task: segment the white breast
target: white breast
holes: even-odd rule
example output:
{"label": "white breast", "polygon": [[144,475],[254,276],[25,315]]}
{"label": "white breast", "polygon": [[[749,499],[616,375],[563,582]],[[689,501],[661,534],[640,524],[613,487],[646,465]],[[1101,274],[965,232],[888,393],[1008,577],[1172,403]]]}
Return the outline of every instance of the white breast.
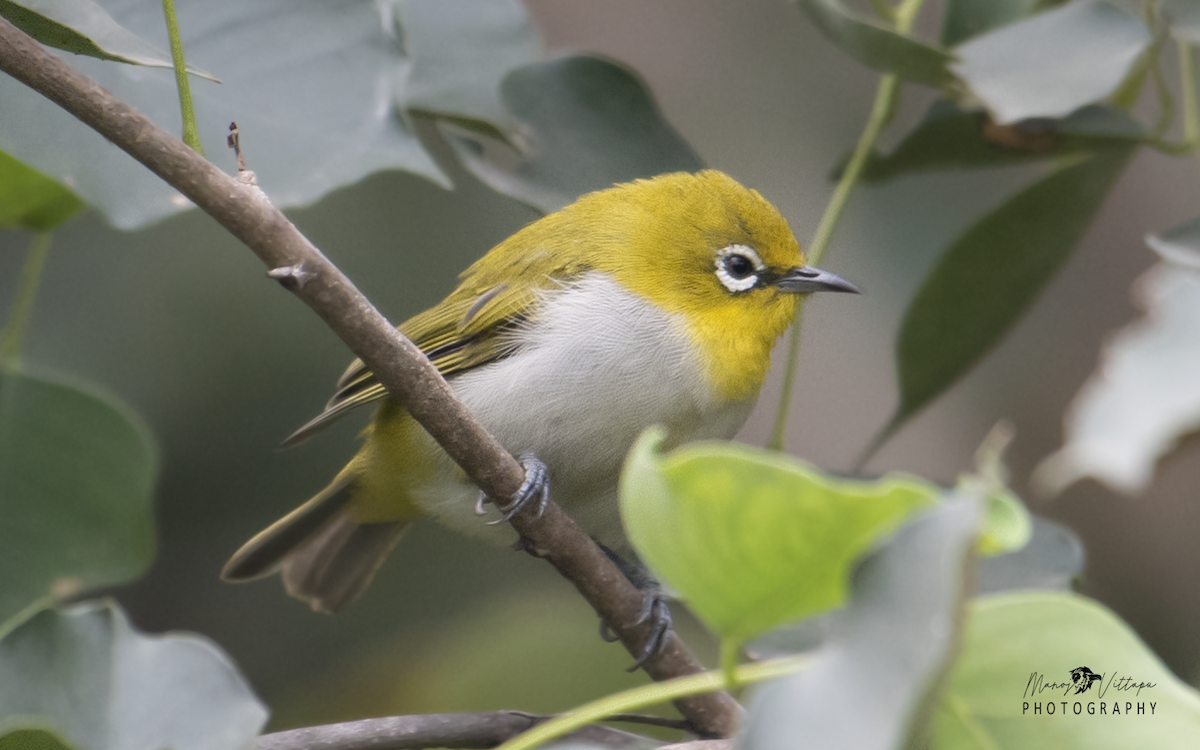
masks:
{"label": "white breast", "polygon": [[[616,486],[623,457],[642,430],[656,422],[668,425],[673,443],[705,438],[729,438],[742,426],[754,401],[718,404],[679,320],[617,284],[608,275],[593,273],[570,285],[547,293],[527,323],[512,334],[518,352],[509,358],[459,375],[450,382],[459,396],[486,428],[513,454],[534,453],[549,466],[552,495],[592,534],[610,546],[623,546],[616,505]],[[472,491],[447,493],[444,486],[435,498],[430,492],[426,509],[454,525],[479,530],[482,521],[470,513]]]}

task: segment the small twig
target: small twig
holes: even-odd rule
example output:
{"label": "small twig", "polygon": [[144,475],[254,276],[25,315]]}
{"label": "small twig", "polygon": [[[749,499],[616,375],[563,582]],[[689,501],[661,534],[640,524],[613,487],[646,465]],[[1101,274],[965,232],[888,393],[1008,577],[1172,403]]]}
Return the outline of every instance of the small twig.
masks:
{"label": "small twig", "polygon": [[[244,243],[280,278],[282,285],[311,307],[463,470],[475,485],[492,497],[510,497],[521,485],[526,475],[520,464],[474,420],[427,357],[380,314],[351,281],[302,235],[254,184],[251,171],[232,178],[89,78],[75,70],[4,19],[0,17],[0,69],[47,97],[114,143],[182,193]],[[541,517],[521,511],[510,524],[575,587],[617,635],[630,654],[638,654],[656,626],[641,619],[643,597],[591,539],[557,504],[551,502]],[[727,737],[735,731],[740,707],[726,692],[684,697],[674,704],[700,734]],[[703,666],[673,632],[643,667],[655,681],[704,672]]]}
{"label": "small twig", "polygon": [[[514,711],[435,714],[378,718],[290,730],[259,736],[255,750],[422,750],[426,748],[443,748],[460,749],[491,748],[545,721],[548,717]],[[645,744],[646,737],[603,726],[589,726],[573,734],[572,738],[583,744],[608,748],[622,748]]]}
{"label": "small twig", "polygon": [[240,143],[240,133],[236,121],[230,123],[227,138],[227,146],[234,150],[237,160],[238,171],[241,173],[246,171],[246,166]]}

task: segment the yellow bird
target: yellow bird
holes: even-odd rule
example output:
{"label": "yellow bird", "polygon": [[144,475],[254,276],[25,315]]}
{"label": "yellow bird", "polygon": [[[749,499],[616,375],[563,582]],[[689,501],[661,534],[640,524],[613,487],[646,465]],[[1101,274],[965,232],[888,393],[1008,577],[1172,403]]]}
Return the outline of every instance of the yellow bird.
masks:
{"label": "yellow bird", "polygon": [[[536,472],[544,465],[553,496],[596,540],[614,550],[625,546],[616,499],[618,475],[626,452],[644,427],[665,423],[672,443],[733,436],[746,420],[768,372],[772,347],[795,317],[801,293],[858,290],[838,276],[809,267],[787,222],[765,198],[718,171],[668,174],[585,195],[566,208],[535,221],[494,248],[462,274],[459,286],[441,303],[403,323],[399,329],[424,351],[478,420],[515,456],[537,456],[524,462]],[[358,360],[345,372],[325,410],[286,441],[296,443],[356,406],[380,401],[359,452],[322,492],[244,544],[224,568],[223,578],[237,582],[280,572],[288,592],[322,611],[336,611],[360,594],[410,523],[430,515],[455,528],[510,542],[515,537],[510,527],[482,524],[475,513],[479,491],[409,414],[392,399]]]}

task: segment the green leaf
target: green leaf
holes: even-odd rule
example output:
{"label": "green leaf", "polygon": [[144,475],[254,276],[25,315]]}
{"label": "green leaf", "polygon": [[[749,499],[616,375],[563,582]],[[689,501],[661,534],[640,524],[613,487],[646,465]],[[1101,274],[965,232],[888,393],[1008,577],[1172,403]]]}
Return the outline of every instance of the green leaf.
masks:
{"label": "green leaf", "polygon": [[[255,0],[206,0],[176,4],[182,40],[190,60],[207,67],[221,66],[223,85],[202,84],[193,89],[197,126],[203,141],[224,140],[230,121],[238,121],[243,151],[262,188],[279,208],[310,204],[334,190],[380,170],[402,169],[448,187],[449,182],[395,108],[396,85],[410,64],[399,41],[391,0]],[[191,202],[152,173],[56,105],[8,76],[0,76],[0,149],[68,186],[119,228],[140,227],[191,207]],[[172,70],[118,65],[80,56],[69,62],[170,132],[182,132],[175,76]],[[162,7],[157,2],[127,2],[111,6],[115,21],[147,39],[163,35]],[[231,172],[236,162],[231,151],[212,154],[215,162]]]}
{"label": "green leaf", "polygon": [[953,242],[921,286],[905,313],[897,343],[897,365],[901,403],[883,435],[890,436],[901,424],[957,380],[993,347],[1035,298],[1086,231],[1109,188],[1125,165],[1133,148],[1117,144],[1093,155],[1077,158],[1016,195],[978,221]]}
{"label": "green leaf", "polygon": [[862,563],[856,575],[853,596],[845,610],[831,615],[830,636],[823,646],[811,654],[811,665],[799,673],[764,686],[752,699],[749,722],[739,746],[755,750],[792,749],[802,737],[804,747],[866,750],[900,748],[925,736],[944,677],[957,646],[965,590],[968,586],[972,549],[982,521],[982,506],[977,498],[963,494],[918,517]]}
{"label": "green leaf", "polygon": [[[43,44],[77,54],[106,60],[160,68],[174,68],[169,55],[120,25],[100,6],[90,0],[0,0],[0,15]],[[186,67],[190,73],[217,82],[213,75],[190,65]]]}
{"label": "green leaf", "polygon": [[953,80],[947,68],[953,57],[946,52],[901,35],[862,16],[847,8],[841,0],[795,0],[807,17],[827,38],[860,63],[878,71],[897,74],[901,79],[937,87],[948,85]]}
{"label": "green leaf", "polygon": [[1064,0],[947,0],[941,35],[941,44],[945,47],[953,47],[969,39],[994,29],[1002,27],[1047,8],[1061,4]]}
{"label": "green leaf", "polygon": [[[906,174],[936,170],[992,168],[1022,164],[1091,151],[1111,140],[1141,141],[1146,134],[1142,126],[1125,112],[1099,106],[1086,107],[1064,119],[1053,123],[1038,121],[1005,127],[991,125],[985,112],[963,111],[950,101],[940,100],[932,105],[921,122],[887,155],[874,154],[867,163],[863,176],[867,181],[882,181]],[[833,177],[840,177],[840,166]]]}
{"label": "green leaf", "polygon": [[914,510],[931,505],[940,493],[936,487],[911,478],[895,476],[872,482],[833,479],[787,456],[734,443],[693,443],[664,456],[658,452],[665,434],[660,427],[647,430],[630,451],[620,483],[621,515],[631,543],[648,566],[687,601],[691,609],[722,638],[741,640],[770,630],[781,624],[835,608],[846,600],[849,569],[859,556],[892,531]]}
{"label": "green leaf", "polygon": [[520,67],[505,78],[500,89],[503,102],[520,123],[525,145],[515,168],[506,168],[490,158],[480,142],[466,134],[450,135],[451,143],[464,166],[492,188],[547,212],[558,210],[582,194],[617,183],[674,171],[695,171],[703,168],[703,162],[662,116],[644,83],[635,73],[614,62],[593,56],[574,56]]}
{"label": "green leaf", "polygon": [[[1200,747],[1200,694],[1173,675],[1127,625],[1099,603],[1071,594],[1038,592],[985,597],[969,605],[964,644],[936,718],[932,747],[936,750],[1112,750],[1142,747],[1164,750]],[[1072,671],[1084,666],[1102,678],[1081,694],[1072,683]],[[1038,678],[1062,687],[1035,692],[1031,684]],[[1150,683],[1154,686],[1137,689],[1138,683]],[[1047,704],[1053,704],[1054,715],[1048,715]],[[1040,714],[1034,714],[1034,704],[1040,704]]]}
{"label": "green leaf", "polygon": [[989,110],[1000,125],[1035,117],[1062,117],[1087,104],[1096,102],[1118,89],[1135,62],[1151,43],[1151,35],[1142,22],[1125,9],[1101,0],[1078,0],[968,41],[955,50],[959,61],[950,66]]}
{"label": "green leaf", "polygon": [[516,125],[500,101],[500,83],[510,71],[541,59],[542,51],[539,35],[523,5],[515,0],[459,0],[451,4],[440,0],[402,0],[398,5],[399,23],[412,67],[398,88],[396,100],[400,109],[421,111],[455,119],[472,121],[506,130]]}
{"label": "green leaf", "polygon": [[0,624],[37,601],[53,596],[72,596],[83,590],[131,581],[141,575],[152,561],[154,545],[151,503],[155,464],[153,444],[141,422],[124,407],[110,400],[43,377],[0,368],[0,515],[6,520],[0,526]]}
{"label": "green leaf", "polygon": [[149,636],[136,632],[114,602],[90,602],[63,610],[43,609],[0,640],[0,738],[28,729],[52,730],[78,750],[142,750],[168,748],[175,750],[226,750],[249,747],[266,721],[267,712],[227,656],[207,639],[188,634]]}
{"label": "green leaf", "polygon": [[13,731],[0,737],[0,750],[75,750],[74,748],[52,732],[47,730],[37,729],[26,729]]}
{"label": "green leaf", "polygon": [[1039,464],[1034,480],[1047,492],[1056,493],[1087,475],[1095,478],[1115,489],[1132,494],[1146,490],[1153,478],[1156,462],[1174,448],[1182,437],[1200,428],[1200,217],[1147,241],[1164,259],[1135,282],[1135,296],[1146,315],[1107,340],[1098,369],[1078,393],[1064,420],[1065,446]]}
{"label": "green leaf", "polygon": [[71,218],[85,205],[75,193],[34,169],[27,166],[0,150],[0,229],[20,228],[38,231],[50,230]]}

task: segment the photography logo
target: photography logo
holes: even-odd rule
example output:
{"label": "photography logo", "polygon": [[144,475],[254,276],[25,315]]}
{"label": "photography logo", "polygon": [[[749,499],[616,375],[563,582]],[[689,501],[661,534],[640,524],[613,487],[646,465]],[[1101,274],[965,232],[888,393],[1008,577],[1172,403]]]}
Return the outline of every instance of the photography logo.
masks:
{"label": "photography logo", "polygon": [[1087,692],[1092,686],[1093,682],[1102,681],[1102,676],[1094,673],[1086,666],[1081,666],[1070,671],[1072,681],[1076,688],[1074,694],[1081,694]]}
{"label": "photography logo", "polygon": [[[1021,715],[1040,716],[1066,715],[1111,716],[1155,716],[1157,702],[1142,697],[1142,691],[1154,688],[1156,684],[1137,680],[1133,677],[1116,673],[1095,673],[1086,665],[1069,670],[1070,681],[1054,682],[1038,671],[1031,673],[1023,695]],[[1054,695],[1065,697],[1088,695],[1085,700],[1053,700]],[[1048,691],[1052,694],[1043,696]]]}

